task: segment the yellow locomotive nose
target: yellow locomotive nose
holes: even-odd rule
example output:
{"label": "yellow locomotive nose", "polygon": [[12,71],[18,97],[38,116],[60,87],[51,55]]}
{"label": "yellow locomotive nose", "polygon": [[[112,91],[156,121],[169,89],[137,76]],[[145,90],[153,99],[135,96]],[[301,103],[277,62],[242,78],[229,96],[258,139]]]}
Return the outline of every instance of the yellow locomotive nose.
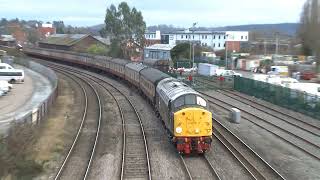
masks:
{"label": "yellow locomotive nose", "polygon": [[212,113],[204,109],[198,108],[186,108],[179,111],[174,114],[174,135],[178,137],[192,137],[207,136],[211,136],[212,134]]}

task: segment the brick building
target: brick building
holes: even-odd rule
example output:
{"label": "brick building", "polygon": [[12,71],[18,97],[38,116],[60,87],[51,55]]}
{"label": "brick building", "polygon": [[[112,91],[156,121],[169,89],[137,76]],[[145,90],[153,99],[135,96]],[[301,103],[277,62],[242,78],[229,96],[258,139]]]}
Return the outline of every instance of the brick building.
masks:
{"label": "brick building", "polygon": [[27,41],[27,35],[26,33],[21,26],[17,23],[11,23],[7,26],[9,30],[9,31],[13,36],[16,39],[16,43],[19,44],[25,44]]}
{"label": "brick building", "polygon": [[107,44],[99,39],[93,36],[86,34],[54,34],[56,35],[52,35],[38,43],[39,47],[44,48],[62,50],[80,52],[87,52],[87,49],[92,45],[96,45],[105,46],[107,49]]}
{"label": "brick building", "polygon": [[55,26],[54,28],[52,24],[42,24],[42,26],[38,28],[38,31],[41,38],[45,38],[51,35],[56,34],[56,30]]}

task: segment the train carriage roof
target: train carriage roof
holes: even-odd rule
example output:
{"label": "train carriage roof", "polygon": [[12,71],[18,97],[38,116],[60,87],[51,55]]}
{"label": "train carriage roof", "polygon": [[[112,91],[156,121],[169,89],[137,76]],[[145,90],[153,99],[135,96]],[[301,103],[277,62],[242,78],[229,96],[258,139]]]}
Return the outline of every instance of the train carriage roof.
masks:
{"label": "train carriage roof", "polygon": [[170,76],[166,74],[159,70],[152,68],[148,67],[150,68],[146,68],[140,71],[141,75],[145,78],[150,81],[154,84],[156,84],[161,80],[165,78],[169,78]]}
{"label": "train carriage roof", "polygon": [[169,78],[161,80],[158,84],[157,89],[158,94],[162,97],[167,106],[170,100],[173,101],[179,97],[183,95],[190,94],[195,94],[201,96],[200,94],[190,87],[184,83],[174,78]]}
{"label": "train carriage roof", "polygon": [[117,64],[124,65],[125,65],[129,63],[130,63],[130,61],[122,59],[120,59],[116,58],[109,61],[113,62]]}
{"label": "train carriage roof", "polygon": [[140,63],[132,62],[134,63],[130,63],[126,64],[126,68],[128,68],[137,72],[139,72],[144,69],[148,67]]}

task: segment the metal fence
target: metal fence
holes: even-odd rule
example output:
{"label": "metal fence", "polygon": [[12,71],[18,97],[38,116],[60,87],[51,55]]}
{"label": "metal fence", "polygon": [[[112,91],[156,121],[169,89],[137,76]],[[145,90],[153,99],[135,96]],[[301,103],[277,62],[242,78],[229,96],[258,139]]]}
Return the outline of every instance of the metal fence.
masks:
{"label": "metal fence", "polygon": [[56,75],[52,70],[32,61],[28,60],[24,58],[14,58],[14,63],[17,64],[21,65],[34,71],[39,73],[44,76],[48,78],[52,86],[52,91],[51,91],[49,96],[44,100],[37,105],[36,104],[33,108],[14,117],[11,117],[4,121],[7,123],[3,124],[2,123],[3,127],[2,128],[4,132],[1,133],[6,133],[7,131],[10,127],[10,123],[12,122],[16,122],[31,123],[35,125],[39,125],[42,121],[46,120],[50,107],[52,106],[58,94],[58,79]]}
{"label": "metal fence", "polygon": [[320,119],[320,97],[315,95],[309,94],[308,93],[292,89],[264,82],[246,78],[240,77],[236,77],[234,83],[234,89],[238,91],[267,101],[274,104],[308,115],[317,119]]}

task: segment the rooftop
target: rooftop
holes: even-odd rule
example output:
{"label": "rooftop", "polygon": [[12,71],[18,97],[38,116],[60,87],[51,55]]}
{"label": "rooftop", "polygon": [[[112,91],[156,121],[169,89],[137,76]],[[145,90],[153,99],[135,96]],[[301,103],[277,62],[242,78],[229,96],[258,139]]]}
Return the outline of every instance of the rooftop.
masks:
{"label": "rooftop", "polygon": [[[71,46],[85,38],[92,35],[86,34],[52,34],[54,35],[50,35],[49,37],[39,43],[50,44],[60,45],[67,46]],[[94,38],[104,44],[108,45],[110,44],[110,40],[105,38],[103,38],[99,36],[91,36]]]}
{"label": "rooftop", "polygon": [[56,34],[49,36],[49,37],[39,43],[51,44],[60,45],[71,46],[78,42],[82,39],[86,37],[91,36],[87,34]]}
{"label": "rooftop", "polygon": [[145,49],[160,50],[170,50],[175,47],[173,46],[175,45],[165,44],[155,44],[148,47],[145,47]]}

